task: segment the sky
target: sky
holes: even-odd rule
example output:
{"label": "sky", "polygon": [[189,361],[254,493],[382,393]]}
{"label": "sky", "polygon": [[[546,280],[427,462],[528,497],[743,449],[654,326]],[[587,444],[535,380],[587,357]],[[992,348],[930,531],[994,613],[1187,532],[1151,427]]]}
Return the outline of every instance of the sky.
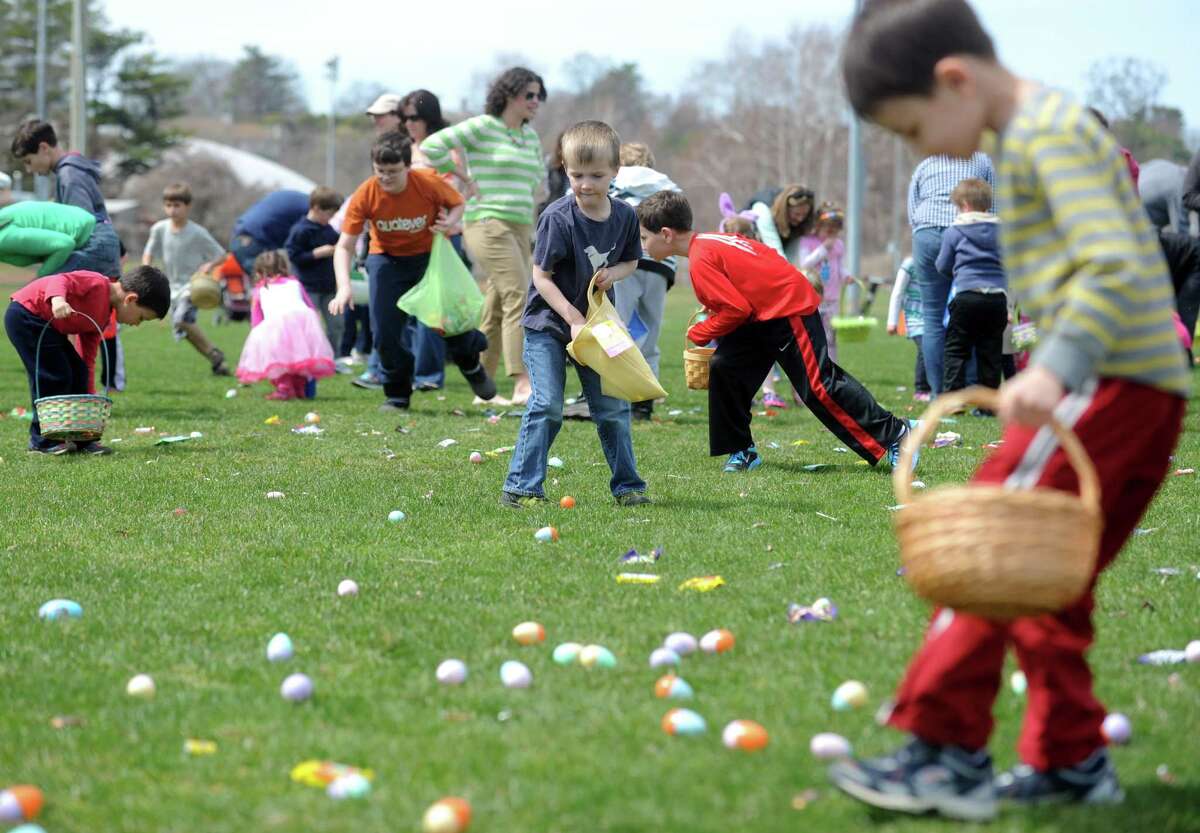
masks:
{"label": "sky", "polygon": [[[745,5],[752,15],[738,16],[729,0],[645,3],[626,14],[616,11],[625,4],[521,0],[457,0],[444,6],[430,2],[388,4],[364,0],[208,0],[199,6],[150,0],[105,0],[105,10],[112,23],[146,31],[159,53],[177,57],[204,55],[236,60],[247,42],[290,60],[301,75],[313,111],[328,110],[329,89],[323,66],[334,55],[340,56],[342,89],[354,81],[379,82],[402,94],[418,86],[433,90],[452,109],[465,99],[483,100],[472,76],[493,67],[500,53],[527,54],[553,94],[562,61],[581,51],[613,59],[614,63],[637,62],[650,88],[659,93],[676,93],[700,61],[725,56],[730,37],[738,29],[758,40],[777,38],[792,24],[846,25],[853,11],[854,0],[753,0]],[[1094,61],[1113,56],[1133,56],[1153,62],[1170,76],[1160,103],[1182,108],[1189,130],[1200,129],[1200,87],[1197,76],[1195,0],[975,0],[974,5],[994,39],[1002,61],[1020,74],[1084,95],[1086,70]],[[394,21],[379,9],[395,9]]]}

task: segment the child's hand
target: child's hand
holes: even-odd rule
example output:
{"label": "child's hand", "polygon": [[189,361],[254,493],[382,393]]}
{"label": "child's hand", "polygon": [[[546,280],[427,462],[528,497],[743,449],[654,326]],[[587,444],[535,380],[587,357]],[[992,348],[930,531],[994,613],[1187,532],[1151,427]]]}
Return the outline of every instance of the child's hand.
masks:
{"label": "child's hand", "polygon": [[573,341],[577,338],[584,327],[586,323],[571,323],[570,328],[571,340]]}
{"label": "child's hand", "polygon": [[609,271],[607,267],[599,269],[595,274],[595,286],[598,291],[606,291],[612,286],[613,282],[610,277]]}
{"label": "child's hand", "polygon": [[1037,427],[1047,424],[1050,420],[1054,409],[1066,394],[1062,384],[1054,374],[1042,367],[1035,366],[1025,370],[1001,388],[997,415],[1002,421]]}
{"label": "child's hand", "polygon": [[314,258],[321,259],[332,257],[336,249],[335,244],[328,244],[317,247],[313,250],[312,254]]}
{"label": "child's hand", "polygon": [[887,325],[887,333],[890,335],[896,335],[898,332],[898,325]]}
{"label": "child's hand", "polygon": [[446,234],[450,231],[450,227],[446,222],[449,215],[446,209],[442,208],[438,213],[435,222],[430,228],[433,233]]}
{"label": "child's hand", "polygon": [[63,319],[75,314],[75,311],[63,297],[56,296],[51,299],[51,308],[54,319]]}
{"label": "child's hand", "polygon": [[329,302],[328,307],[329,313],[334,316],[341,315],[347,308],[352,309],[354,308],[351,291],[346,291],[345,293],[339,292]]}

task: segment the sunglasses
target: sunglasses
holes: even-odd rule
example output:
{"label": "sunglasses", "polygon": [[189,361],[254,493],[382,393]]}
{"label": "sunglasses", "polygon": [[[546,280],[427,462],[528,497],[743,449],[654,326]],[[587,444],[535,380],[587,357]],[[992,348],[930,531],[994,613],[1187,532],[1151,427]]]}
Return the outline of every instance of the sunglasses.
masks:
{"label": "sunglasses", "polygon": [[546,94],[544,90],[537,92],[526,92],[524,95],[524,101],[532,101],[535,99],[546,101]]}
{"label": "sunglasses", "polygon": [[424,120],[417,114],[403,114],[401,117],[403,122],[412,122]]}

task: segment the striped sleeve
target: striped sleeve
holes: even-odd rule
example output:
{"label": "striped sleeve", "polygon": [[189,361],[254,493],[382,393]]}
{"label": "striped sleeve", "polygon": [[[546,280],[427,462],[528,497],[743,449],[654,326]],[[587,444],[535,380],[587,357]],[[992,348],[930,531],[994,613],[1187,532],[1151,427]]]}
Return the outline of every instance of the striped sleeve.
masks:
{"label": "striped sleeve", "polygon": [[421,150],[425,155],[430,165],[440,173],[452,172],[456,166],[451,152],[456,149],[467,156],[469,139],[473,136],[475,117],[445,128],[426,138],[421,144]]}

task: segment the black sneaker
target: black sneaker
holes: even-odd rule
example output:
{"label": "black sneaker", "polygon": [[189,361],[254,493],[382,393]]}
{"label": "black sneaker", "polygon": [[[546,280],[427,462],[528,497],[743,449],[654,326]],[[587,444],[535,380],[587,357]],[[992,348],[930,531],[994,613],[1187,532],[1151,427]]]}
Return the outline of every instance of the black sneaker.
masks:
{"label": "black sneaker", "polygon": [[410,401],[406,399],[394,398],[388,398],[384,403],[379,406],[379,411],[383,413],[392,413],[400,411],[408,411],[410,406]]}
{"label": "black sneaker", "polygon": [[1124,794],[1106,749],[1100,748],[1081,763],[1071,767],[1039,771],[1027,765],[1019,765],[998,776],[995,781],[995,792],[1000,801],[1026,805],[1049,803],[1117,804],[1124,800]]}
{"label": "black sneaker", "polygon": [[415,384],[415,390],[422,392],[431,392],[441,390],[443,386],[430,382],[419,382]]}
{"label": "black sneaker", "polygon": [[29,453],[33,453],[52,456],[58,456],[70,453],[76,450],[76,445],[72,442],[68,441],[49,445],[36,446],[31,444],[28,449]]}
{"label": "black sneaker", "polygon": [[480,364],[471,371],[463,371],[464,376],[468,382],[474,394],[481,399],[490,400],[496,396],[497,390],[494,380],[488,374],[485,368]]}
{"label": "black sneaker", "polygon": [[653,409],[653,400],[646,400],[632,403],[631,408],[631,416],[634,421],[647,421],[652,419]]}
{"label": "black sneaker", "polygon": [[225,363],[225,354],[218,348],[214,347],[209,351],[208,356],[210,360],[213,374],[219,376],[228,376],[232,375]]}
{"label": "black sneaker", "polygon": [[520,509],[527,509],[549,502],[546,498],[541,496],[527,495],[523,495],[502,491],[499,503],[503,508]]}
{"label": "black sneaker", "polygon": [[84,444],[78,444],[75,449],[76,452],[95,456],[106,456],[114,453],[111,447],[105,446],[96,441],[92,441]]}
{"label": "black sneaker", "polygon": [[915,738],[909,743],[890,756],[867,760],[850,759],[832,765],[827,773],[834,785],[847,794],[869,805],[893,811],[917,814],[935,812],[945,817],[969,821],[987,821],[996,815],[997,802],[993,786],[991,758],[984,749],[973,754],[955,746],[933,746]]}
{"label": "black sneaker", "polygon": [[651,504],[652,500],[645,493],[639,492],[627,492],[616,497],[616,503],[622,507],[633,507]]}

